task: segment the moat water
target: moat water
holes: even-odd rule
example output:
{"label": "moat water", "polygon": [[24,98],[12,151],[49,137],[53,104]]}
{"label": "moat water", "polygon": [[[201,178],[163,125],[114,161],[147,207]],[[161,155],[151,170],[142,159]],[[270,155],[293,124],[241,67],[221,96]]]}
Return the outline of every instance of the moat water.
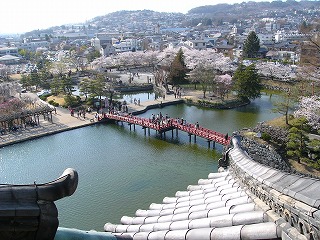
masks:
{"label": "moat water", "polygon": [[[60,226],[85,230],[93,229],[101,231],[105,222],[119,223],[121,217],[125,215],[132,217],[137,209],[147,209],[152,202],[161,203],[164,196],[173,196],[177,190],[185,190],[189,184],[196,184],[198,179],[207,177],[208,173],[217,171],[217,162],[221,154],[222,146],[217,143],[215,149],[208,149],[208,143],[199,137],[195,145],[193,137],[190,144],[188,134],[182,132],[172,137],[171,132],[166,133],[166,139],[162,139],[151,130],[151,136],[145,135],[141,127],[137,126],[135,131],[130,131],[127,124],[98,124],[29,141],[5,147],[0,149],[0,183],[30,184],[34,182],[41,183],[50,181],[58,177],[66,168],[71,167],[77,170],[79,175],[79,185],[74,195],[57,201],[56,203],[59,213]],[[140,116],[150,117],[152,113],[156,114],[160,112],[167,114],[171,117],[182,117],[189,122],[194,123],[198,121],[200,125],[229,135],[233,132],[242,128],[255,126],[258,122],[270,120],[280,115],[271,111],[273,107],[272,103],[275,98],[264,95],[247,106],[229,110],[211,110],[182,104],[151,110]]]}

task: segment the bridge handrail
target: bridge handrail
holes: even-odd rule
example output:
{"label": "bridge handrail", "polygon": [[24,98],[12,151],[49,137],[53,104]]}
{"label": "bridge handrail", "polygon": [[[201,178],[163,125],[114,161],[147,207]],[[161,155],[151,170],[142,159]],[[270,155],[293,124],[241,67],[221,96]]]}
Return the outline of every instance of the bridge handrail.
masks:
{"label": "bridge handrail", "polygon": [[172,128],[175,128],[193,135],[199,136],[208,140],[217,142],[224,145],[229,145],[231,137],[227,137],[223,134],[210,129],[205,128],[200,126],[198,128],[195,124],[187,123],[182,123],[175,118],[171,118],[163,120],[154,120],[147,118],[140,117],[129,115],[130,114],[123,115],[108,113],[104,117],[111,119],[138,125],[154,129],[158,131],[165,131]]}

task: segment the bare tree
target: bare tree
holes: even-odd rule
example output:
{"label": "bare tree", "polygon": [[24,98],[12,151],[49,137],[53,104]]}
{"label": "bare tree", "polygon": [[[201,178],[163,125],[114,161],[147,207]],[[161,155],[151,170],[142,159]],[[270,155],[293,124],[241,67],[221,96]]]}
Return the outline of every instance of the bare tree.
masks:
{"label": "bare tree", "polygon": [[310,37],[309,41],[306,41],[302,43],[301,48],[301,58],[300,65],[298,69],[298,75],[300,79],[312,86],[312,95],[316,94],[315,93],[315,87],[319,87],[320,85],[320,37],[319,33],[318,33]]}
{"label": "bare tree", "polygon": [[203,98],[206,98],[206,93],[210,87],[213,89],[215,84],[215,80],[216,72],[212,67],[212,66],[204,62],[200,62],[190,73],[190,80],[195,83],[197,82],[201,85],[203,93]]}

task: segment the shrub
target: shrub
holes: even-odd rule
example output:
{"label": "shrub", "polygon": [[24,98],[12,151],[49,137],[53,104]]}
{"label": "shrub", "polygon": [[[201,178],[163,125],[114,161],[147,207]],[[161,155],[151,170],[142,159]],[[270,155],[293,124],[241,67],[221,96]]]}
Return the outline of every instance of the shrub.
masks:
{"label": "shrub", "polygon": [[60,104],[56,102],[53,100],[49,100],[48,103],[53,106],[58,107],[59,107]]}
{"label": "shrub", "polygon": [[93,102],[93,98],[88,98],[86,102],[86,105],[91,106],[93,106],[94,100]]}
{"label": "shrub", "polygon": [[54,105],[55,101],[54,100],[50,100],[47,102],[51,105]]}
{"label": "shrub", "polygon": [[298,156],[299,158],[298,153],[299,152],[292,150],[288,150],[287,153],[288,156],[293,158],[296,159],[297,159]]}
{"label": "shrub", "polygon": [[262,139],[265,141],[270,141],[271,140],[271,136],[267,133],[263,132],[262,131],[261,138]]}
{"label": "shrub", "polygon": [[315,169],[320,170],[320,160],[318,160],[312,165]]}
{"label": "shrub", "polygon": [[67,106],[74,107],[75,107],[79,105],[80,103],[80,98],[81,97],[77,96],[68,95],[64,97],[65,103],[64,107],[69,107]]}
{"label": "shrub", "polygon": [[40,99],[44,101],[46,101],[48,96],[47,95],[43,95],[38,97],[40,98]]}

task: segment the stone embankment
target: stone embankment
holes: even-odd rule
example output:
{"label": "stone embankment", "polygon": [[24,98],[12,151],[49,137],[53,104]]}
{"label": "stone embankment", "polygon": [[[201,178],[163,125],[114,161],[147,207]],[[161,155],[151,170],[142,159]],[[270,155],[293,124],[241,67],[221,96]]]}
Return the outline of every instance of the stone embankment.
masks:
{"label": "stone embankment", "polygon": [[240,131],[235,134],[241,136],[241,143],[240,145],[243,150],[246,151],[249,156],[255,161],[266,166],[270,167],[286,172],[294,172],[289,165],[277,152],[271,145],[267,144],[262,144],[258,142],[256,138],[252,139],[245,136],[245,132],[252,132],[256,135],[259,134],[264,133],[270,136],[271,140],[272,141],[280,145],[284,144],[287,137],[287,131],[281,128],[268,125],[263,122],[257,124],[257,126],[252,129],[245,129],[244,131]]}
{"label": "stone embankment", "polygon": [[[284,151],[286,147],[285,145],[288,134],[288,131],[280,127],[270,126],[263,122],[261,122],[255,127],[251,129],[245,129],[236,133],[242,136],[241,146],[248,154],[253,160],[265,165],[285,172],[297,174],[303,176],[309,177],[320,178],[314,174],[306,172],[301,172],[293,167],[290,166],[289,162],[285,158],[281,157],[281,152],[279,155],[279,151]],[[257,134],[265,133],[270,136],[270,141],[277,144],[276,149],[268,143],[258,143],[261,141],[257,141],[257,136],[253,139],[246,136],[246,132]]]}
{"label": "stone embankment", "polygon": [[241,146],[243,150],[247,152],[250,157],[255,161],[267,166],[283,171],[287,172],[291,172],[291,168],[290,167],[273,148],[268,145],[260,144],[254,140],[244,137],[241,141]]}
{"label": "stone embankment", "polygon": [[252,194],[252,198],[257,197],[268,206],[272,209],[267,212],[269,219],[276,223],[281,230],[281,239],[287,239],[298,240],[302,239],[309,240],[320,239],[320,195],[318,190],[320,186],[320,180],[289,173],[272,168],[259,163],[251,158],[247,152],[242,149],[240,137],[234,137],[232,140],[232,148],[229,150],[228,155],[230,164],[229,168],[234,178],[240,180],[240,186],[247,188]]}
{"label": "stone embankment", "polygon": [[254,132],[259,133],[265,133],[269,135],[272,141],[277,143],[280,144],[284,144],[286,139],[287,139],[288,133],[288,131],[283,128],[279,127],[271,126],[263,122],[259,122],[252,130]]}

